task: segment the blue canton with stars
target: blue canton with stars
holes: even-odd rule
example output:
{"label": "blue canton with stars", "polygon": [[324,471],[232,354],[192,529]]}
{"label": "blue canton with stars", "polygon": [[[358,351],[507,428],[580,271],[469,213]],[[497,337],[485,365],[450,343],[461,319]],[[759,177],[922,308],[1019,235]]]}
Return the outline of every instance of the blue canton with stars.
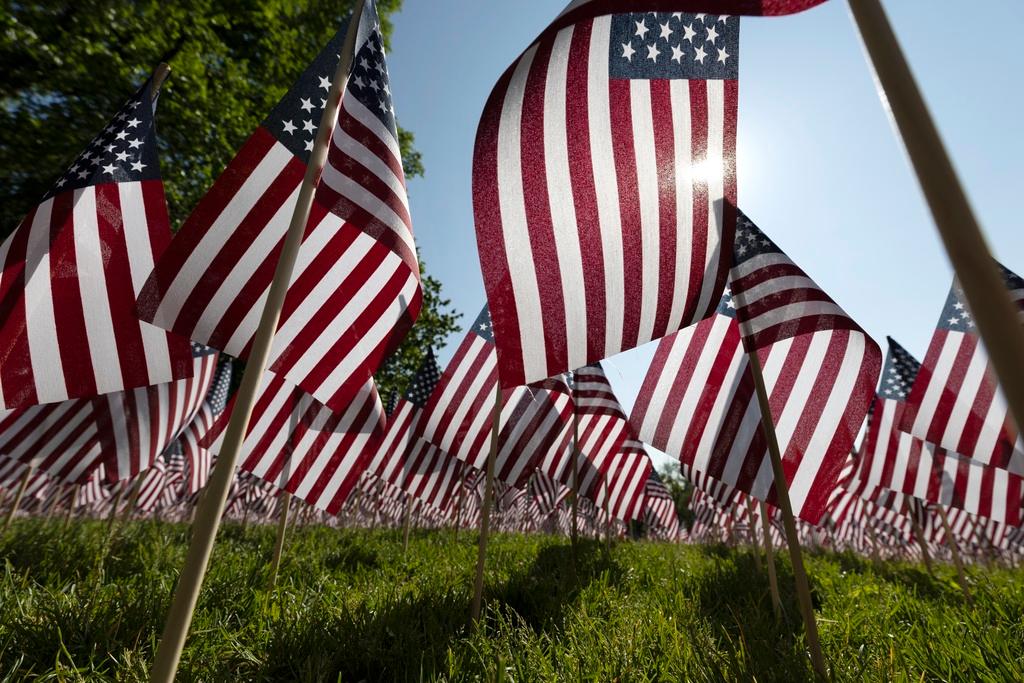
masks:
{"label": "blue canton with stars", "polygon": [[48,199],[65,191],[74,190],[106,183],[116,183],[160,179],[154,123],[154,113],[155,103],[152,99],[150,85],[148,81],[117,113],[103,130],[75,160],[44,197]]}
{"label": "blue canton with stars", "polygon": [[770,253],[784,253],[744,214],[737,209],[737,219],[733,255],[733,265],[738,265],[758,255]]}
{"label": "blue canton with stars", "polygon": [[[937,325],[937,329],[976,334],[975,325],[971,314],[967,306],[967,300],[958,282],[954,281],[953,285],[950,290]],[[1023,279],[997,262],[997,265],[1010,292],[1024,290],[1024,279]]]}
{"label": "blue canton with stars", "polygon": [[921,366],[920,362],[915,358],[893,339],[888,337],[888,350],[883,368],[878,395],[883,398],[901,401],[905,401],[909,395],[911,388]]}
{"label": "blue canton with stars", "polygon": [[614,79],[675,79],[708,80],[736,79],[738,75],[739,18],[726,15],[645,12],[613,15],[611,23],[609,61],[610,77]]}
{"label": "blue canton with stars", "polygon": [[725,316],[736,319],[736,305],[732,296],[731,287],[727,285],[724,291],[723,296],[716,311],[717,314]]}
{"label": "blue canton with stars", "polygon": [[220,361],[217,368],[215,378],[207,395],[206,401],[215,415],[222,413],[226,405],[230,388],[232,373],[232,363],[229,358],[223,357]]}
{"label": "blue canton with stars", "polygon": [[471,331],[493,345],[495,340],[493,332],[493,327],[488,307],[486,304],[471,327]]}
{"label": "blue canton with stars", "polygon": [[[261,125],[304,163],[308,162],[323,110],[340,57],[340,52],[350,19],[347,19],[337,33],[302,74],[290,90],[273,109]],[[353,97],[358,101],[389,129],[397,141],[397,126],[395,120],[382,34],[373,3],[368,2],[363,12],[357,39],[357,49],[345,97]]]}
{"label": "blue canton with stars", "polygon": [[406,390],[403,398],[421,408],[426,404],[440,380],[441,371],[432,350],[428,348],[426,357],[421,364],[416,374]]}

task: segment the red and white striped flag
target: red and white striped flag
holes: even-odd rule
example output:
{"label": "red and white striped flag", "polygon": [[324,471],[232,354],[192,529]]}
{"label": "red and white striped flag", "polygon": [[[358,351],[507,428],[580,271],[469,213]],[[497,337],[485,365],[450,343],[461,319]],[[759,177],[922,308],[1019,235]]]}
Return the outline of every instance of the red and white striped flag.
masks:
{"label": "red and white striped flag", "polygon": [[641,439],[698,470],[764,501],[775,502],[772,470],[744,345],[759,355],[795,514],[815,525],[820,520],[867,411],[882,361],[878,346],[819,287],[743,215],[739,213],[731,281],[717,315],[660,342],[631,416]]}
{"label": "red and white striped flag", "polygon": [[[915,436],[967,457],[976,459],[982,464],[1009,470],[1024,475],[1024,443],[1008,409],[1008,405],[989,365],[987,354],[974,328],[974,323],[959,285],[955,281],[945,303],[923,363],[911,390],[899,427]],[[1024,311],[1024,280],[1012,272],[1000,266],[1012,299]]]}
{"label": "red and white striped flag", "polygon": [[103,449],[97,416],[106,401],[104,397],[71,400],[0,412],[0,454],[37,469],[63,482],[83,483],[102,462]]}
{"label": "red and white striped flag", "polygon": [[[379,436],[384,424],[384,410],[374,383],[369,379],[343,412],[334,412],[286,379],[268,371],[264,374],[248,430],[242,444],[240,469],[258,477],[322,510],[336,515],[355,486],[366,465],[365,449]],[[218,451],[234,405],[234,397],[200,445],[214,452]]]}
{"label": "red and white striped flag", "polygon": [[[473,164],[473,198],[478,247],[497,342],[502,387],[526,384],[592,363],[675,331],[712,314],[726,278],[735,217],[736,189],[735,154],[738,92],[739,20],[736,16],[674,13],[680,3],[613,3],[596,1],[571,5],[502,75],[486,104],[478,127]],[[614,13],[648,6],[657,12]]]}
{"label": "red and white striped flag", "polygon": [[[275,339],[269,369],[340,414],[345,412],[389,352],[395,348],[419,312],[422,296],[382,37],[373,0],[366,0],[357,35],[353,68],[331,139],[328,161],[322,172]],[[146,320],[244,359],[248,355],[297,198],[347,26],[343,26],[249,139],[194,210],[153,272],[139,301],[139,311]]]}
{"label": "red and white striped flag", "polygon": [[644,498],[644,522],[653,535],[668,540],[676,540],[680,532],[680,523],[674,500],[669,490],[656,472],[652,470],[645,485]]}
{"label": "red and white striped flag", "polygon": [[155,96],[148,82],[125,104],[0,247],[0,411],[85,397],[189,377],[191,364],[187,341],[138,320],[134,299],[171,237],[159,166],[154,126]]}
{"label": "red and white striped flag", "polygon": [[179,439],[187,465],[188,492],[193,495],[206,486],[213,463],[213,454],[200,443],[211,430],[224,411],[228,398],[232,374],[232,365],[229,359],[223,358],[217,367],[215,376],[198,412],[182,433]]}
{"label": "red and white striped flag", "polygon": [[600,474],[600,486],[594,501],[601,510],[607,510],[612,517],[624,521],[640,518],[643,514],[645,490],[646,484],[653,470],[653,465],[642,444],[634,439],[627,439],[616,453],[609,457]]}

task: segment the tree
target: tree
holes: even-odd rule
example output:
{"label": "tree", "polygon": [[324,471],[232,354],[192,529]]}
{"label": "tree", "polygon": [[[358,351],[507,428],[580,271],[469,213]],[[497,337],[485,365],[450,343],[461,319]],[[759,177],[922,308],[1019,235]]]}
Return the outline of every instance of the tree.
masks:
{"label": "tree", "polygon": [[[157,120],[162,172],[173,226],[178,227],[240,146],[339,27],[354,4],[353,0],[178,0],[174,2],[107,0],[24,1],[4,0],[0,16],[0,142],[0,238],[9,233],[106,122],[162,61],[172,65],[172,74],[162,89]],[[438,280],[423,274],[424,303],[416,326],[379,374],[382,396],[402,390],[421,359],[427,344],[436,345],[459,328]],[[424,174],[423,162],[410,131],[398,130],[406,178]],[[400,8],[402,0],[376,0],[386,42],[391,32],[390,16]]]}
{"label": "tree", "polygon": [[[157,123],[161,147],[161,164],[173,226],[178,226],[240,146],[326,42],[338,31],[354,0],[178,0],[174,2],[107,0],[3,0],[0,22],[0,165],[0,235],[9,233],[106,122],[163,60],[173,67],[161,94]],[[400,134],[407,176],[422,174],[422,162],[413,148],[411,133]],[[390,36],[390,16],[399,9],[402,0],[377,0],[384,36]]]}

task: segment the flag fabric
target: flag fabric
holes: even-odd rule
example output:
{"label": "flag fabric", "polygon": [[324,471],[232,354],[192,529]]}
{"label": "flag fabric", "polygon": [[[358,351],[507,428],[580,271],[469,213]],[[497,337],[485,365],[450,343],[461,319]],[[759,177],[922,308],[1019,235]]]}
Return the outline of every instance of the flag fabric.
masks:
{"label": "flag fabric", "polygon": [[96,416],[108,477],[113,480],[129,478],[151,466],[194,419],[213,381],[219,354],[211,348],[192,343],[192,376],[185,379],[107,394],[97,398]]}
{"label": "flag fabric", "polygon": [[673,541],[678,537],[680,530],[680,522],[672,495],[656,471],[652,470],[645,484],[644,493],[644,519],[647,527],[652,530],[659,536]]}
{"label": "flag fabric", "polygon": [[[624,6],[637,11],[644,10],[652,14],[671,11],[674,15],[684,12],[727,12],[731,15],[748,15],[761,16],[784,15],[800,12],[821,4],[826,0],[646,0],[639,2],[632,0],[571,0],[551,28],[558,28],[588,18],[604,14],[611,14],[623,10]],[[703,19],[705,14],[696,15]]]}
{"label": "flag fabric", "polygon": [[[576,460],[579,494],[596,501],[601,497],[601,490],[605,483],[605,473],[618,456],[634,452],[639,445],[633,437],[633,431],[601,365],[597,364],[581,368],[573,373],[573,392],[578,419],[578,456]],[[571,467],[563,472],[563,483],[572,487],[573,483]]]}
{"label": "flag fabric", "polygon": [[[345,412],[389,352],[395,349],[420,310],[422,295],[382,36],[373,0],[364,0],[352,71],[331,138],[327,163],[321,175],[272,350],[269,369],[340,414]],[[348,21],[254,132],[183,225],[146,284],[138,305],[142,318],[243,359],[248,356],[302,182],[347,28]]]}
{"label": "flag fabric", "polygon": [[0,247],[0,410],[64,401],[187,377],[192,372],[187,341],[140,321],[135,313],[135,296],[170,240],[170,228],[159,167],[154,123],[155,95],[148,81],[122,108],[57,181],[44,197]]}
{"label": "flag fabric", "polygon": [[[523,488],[534,471],[553,452],[562,452],[571,445],[572,407],[570,397],[559,389],[558,382],[546,382],[505,391],[506,396],[499,419],[499,432],[498,449],[495,461],[495,478],[518,489]],[[486,457],[478,457],[472,465],[483,470],[486,466]],[[484,448],[490,448],[488,440]]]}
{"label": "flag fabric", "polygon": [[734,16],[667,12],[620,12],[645,3],[593,2],[571,6],[507,69],[491,93],[478,125],[473,164],[473,197],[478,249],[497,342],[502,387],[522,385],[577,368],[661,337],[712,314],[727,276],[735,217],[736,189],[735,156],[738,90],[739,19]]}
{"label": "flag fabric", "polygon": [[[384,427],[384,409],[374,382],[369,379],[344,412],[335,412],[283,377],[267,370],[262,379],[250,423],[241,448],[240,468],[330,514],[337,514],[355,486],[365,466],[364,450],[379,436]],[[199,441],[200,445],[214,452],[218,452],[234,406],[233,396],[210,432]]]}
{"label": "flag fabric", "polygon": [[102,462],[104,450],[100,435],[98,416],[106,402],[105,397],[75,399],[0,412],[0,454],[46,473],[47,476],[67,483],[83,483]]}
{"label": "flag fabric", "polygon": [[222,358],[216,369],[216,374],[198,412],[185,428],[179,439],[186,464],[186,476],[189,495],[194,494],[206,486],[213,463],[213,454],[201,445],[201,441],[208,435],[224,411],[228,398],[232,375],[232,363],[228,358]]}
{"label": "flag fabric", "polygon": [[756,352],[761,364],[795,515],[815,525],[820,520],[867,411],[881,364],[881,353],[874,341],[741,212],[738,219],[730,284],[715,316],[661,341],[639,394],[631,417],[641,439],[697,470],[764,501],[775,503],[773,474],[761,423],[761,416],[745,349]]}
{"label": "flag fabric", "polygon": [[158,458],[145,471],[138,475],[141,479],[138,490],[136,505],[138,509],[145,513],[151,512],[156,506],[163,492],[167,482],[167,464],[163,458]]}
{"label": "flag fabric", "polygon": [[646,484],[653,470],[653,465],[642,444],[634,439],[627,439],[616,453],[611,455],[601,472],[601,484],[595,503],[613,517],[626,522],[642,517]]}
{"label": "flag fabric", "polygon": [[472,325],[439,379],[423,410],[423,418],[419,425],[419,436],[449,454],[479,468],[486,459],[492,422],[491,418],[495,399],[495,388],[497,384],[495,342],[488,306],[485,306]]}
{"label": "flag fabric", "polygon": [[[1024,474],[1024,443],[1008,409],[1005,397],[998,385],[959,284],[955,281],[948,295],[923,363],[907,399],[907,407],[899,424],[900,428],[922,439],[964,456],[976,459],[982,464],[1009,470],[1017,474]],[[1024,311],[1024,279],[999,265],[1013,301]]]}
{"label": "flag fabric", "polygon": [[879,489],[896,491],[928,502],[965,510],[972,514],[1015,525],[1021,523],[1021,508],[1024,503],[1024,479],[1006,470],[983,465],[979,460],[965,457],[897,429],[910,407],[908,398],[920,375],[921,364],[897,342],[889,338],[889,348],[878,393],[873,404],[855,474],[845,486],[867,500],[877,499]]}

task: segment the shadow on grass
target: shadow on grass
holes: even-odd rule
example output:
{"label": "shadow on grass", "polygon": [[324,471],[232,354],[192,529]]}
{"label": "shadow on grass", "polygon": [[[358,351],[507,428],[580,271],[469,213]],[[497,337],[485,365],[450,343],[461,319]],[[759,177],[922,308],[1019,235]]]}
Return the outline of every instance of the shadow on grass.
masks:
{"label": "shadow on grass", "polygon": [[591,539],[580,539],[577,546],[575,571],[573,565],[573,552],[570,543],[558,543],[543,548],[526,571],[513,575],[502,590],[489,594],[490,600],[515,613],[537,633],[555,633],[561,630],[566,612],[565,606],[574,603],[582,591],[599,577],[607,585],[616,585],[621,579],[624,571],[606,552],[602,543]]}

